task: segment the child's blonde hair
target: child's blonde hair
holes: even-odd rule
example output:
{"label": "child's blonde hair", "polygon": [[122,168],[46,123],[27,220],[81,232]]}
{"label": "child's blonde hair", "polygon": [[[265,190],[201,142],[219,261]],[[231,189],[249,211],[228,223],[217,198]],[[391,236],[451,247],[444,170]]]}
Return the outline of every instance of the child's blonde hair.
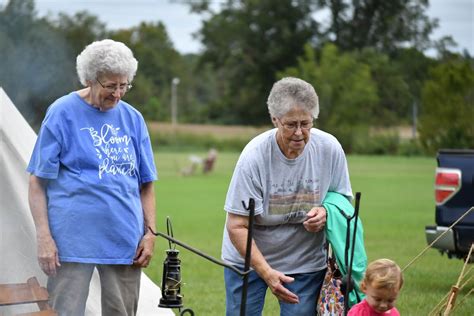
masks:
{"label": "child's blonde hair", "polygon": [[399,266],[393,261],[385,258],[376,260],[370,263],[367,268],[361,285],[365,288],[368,284],[369,285],[374,288],[379,289],[383,288],[390,289],[395,289],[400,290],[403,284],[403,275]]}

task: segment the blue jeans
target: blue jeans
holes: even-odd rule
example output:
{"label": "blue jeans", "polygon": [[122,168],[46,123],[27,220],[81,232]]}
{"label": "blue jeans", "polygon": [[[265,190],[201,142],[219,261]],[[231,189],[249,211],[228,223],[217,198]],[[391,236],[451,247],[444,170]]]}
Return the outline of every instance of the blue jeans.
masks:
{"label": "blue jeans", "polygon": [[[319,296],[325,275],[326,270],[316,272],[312,273],[297,274],[287,275],[295,278],[294,282],[284,284],[284,286],[299,297],[299,304],[291,304],[280,302],[280,316],[312,316],[316,315],[316,303]],[[248,276],[248,285],[246,307],[246,316],[258,316],[262,315],[266,293],[268,286],[259,276],[255,271],[251,271]],[[243,282],[242,277],[230,269],[225,268],[224,273],[226,292],[226,316],[236,316],[240,315],[240,310]]]}

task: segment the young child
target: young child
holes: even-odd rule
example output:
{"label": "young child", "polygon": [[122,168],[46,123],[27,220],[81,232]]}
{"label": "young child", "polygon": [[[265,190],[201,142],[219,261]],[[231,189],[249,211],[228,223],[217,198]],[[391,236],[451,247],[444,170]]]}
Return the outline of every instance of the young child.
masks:
{"label": "young child", "polygon": [[364,278],[361,283],[361,289],[366,295],[365,299],[361,302],[353,306],[348,312],[348,316],[398,316],[400,315],[398,311],[394,306],[398,295],[403,283],[403,276],[400,268],[394,261],[387,259],[379,259],[370,263],[366,270]]}

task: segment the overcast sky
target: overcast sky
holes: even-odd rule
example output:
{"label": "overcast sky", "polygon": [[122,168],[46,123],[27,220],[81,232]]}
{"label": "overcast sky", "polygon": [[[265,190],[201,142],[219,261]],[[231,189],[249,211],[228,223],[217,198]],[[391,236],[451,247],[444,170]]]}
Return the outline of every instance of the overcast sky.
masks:
{"label": "overcast sky", "polygon": [[[98,16],[100,20],[106,24],[108,29],[128,28],[137,25],[142,21],[163,21],[176,49],[182,53],[198,52],[201,47],[199,42],[193,39],[192,34],[200,28],[201,16],[189,13],[189,7],[172,0],[138,0],[134,1],[126,0],[70,0],[66,1],[58,0],[35,0],[36,6],[39,16],[45,15],[49,12],[54,14],[61,11],[71,15],[78,11],[87,10]],[[450,34],[458,44],[458,51],[466,49],[474,56],[474,0],[430,0],[429,16],[438,18],[440,26],[432,35],[432,39],[437,39]],[[0,5],[5,5],[8,0],[0,0]],[[216,5],[221,1],[215,0]]]}

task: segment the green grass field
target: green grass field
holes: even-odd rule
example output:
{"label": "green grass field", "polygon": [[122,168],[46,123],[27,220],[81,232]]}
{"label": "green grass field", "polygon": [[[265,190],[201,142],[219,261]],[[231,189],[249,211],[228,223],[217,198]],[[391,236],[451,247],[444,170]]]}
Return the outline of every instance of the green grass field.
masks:
{"label": "green grass field", "polygon": [[[424,226],[434,223],[434,205],[433,196],[435,159],[373,156],[349,156],[348,160],[353,191],[362,193],[360,212],[365,232],[365,245],[369,261],[378,258],[387,257],[397,261],[402,268],[425,247]],[[189,164],[188,153],[157,152],[156,159],[160,179],[156,184],[157,208],[157,229],[166,233],[166,216],[171,218],[174,233],[174,237],[219,259],[225,216],[223,207],[228,185],[239,153],[219,153],[214,172],[204,175],[200,172],[193,176],[183,177],[179,171]],[[457,281],[462,268],[462,261],[450,259],[431,249],[405,271],[405,283],[398,300],[397,306],[402,315],[427,315],[443,298]],[[193,309],[196,315],[225,315],[225,295],[222,268],[178,246],[180,253],[183,285],[181,289],[184,299],[184,306]],[[155,258],[145,272],[161,287],[162,264],[169,244],[166,240],[158,237]],[[455,309],[453,315],[474,315],[474,293]],[[264,315],[279,315],[277,302],[269,291]],[[474,287],[472,279],[458,296],[458,302]],[[472,269],[468,274],[473,277]],[[203,151],[200,156],[206,156]]]}

